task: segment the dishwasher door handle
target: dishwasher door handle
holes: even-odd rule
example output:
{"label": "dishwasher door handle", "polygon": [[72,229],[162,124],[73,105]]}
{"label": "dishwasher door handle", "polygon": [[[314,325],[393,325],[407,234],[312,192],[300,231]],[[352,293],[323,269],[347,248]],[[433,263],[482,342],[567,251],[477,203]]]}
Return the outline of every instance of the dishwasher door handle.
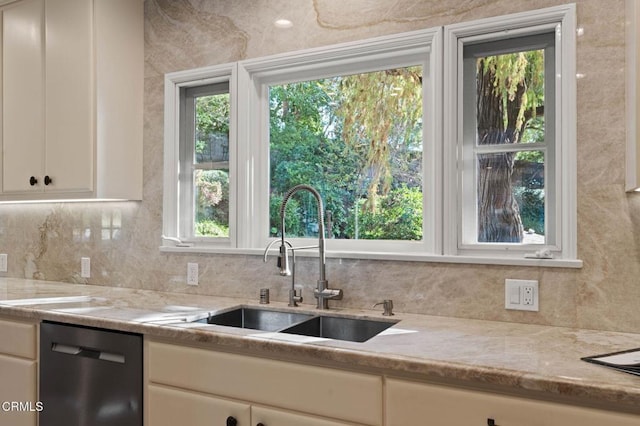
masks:
{"label": "dishwasher door handle", "polygon": [[96,359],[123,364],[125,363],[125,356],[121,354],[91,349],[78,346],[67,345],[53,342],[51,348],[52,352],[95,359]]}

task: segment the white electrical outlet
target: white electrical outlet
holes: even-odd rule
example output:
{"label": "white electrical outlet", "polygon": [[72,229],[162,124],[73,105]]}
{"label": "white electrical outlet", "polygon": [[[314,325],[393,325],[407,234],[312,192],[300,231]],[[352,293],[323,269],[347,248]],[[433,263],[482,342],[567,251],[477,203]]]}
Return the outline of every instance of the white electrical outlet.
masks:
{"label": "white electrical outlet", "polygon": [[7,272],[8,270],[8,255],[6,254],[0,254],[0,272]]}
{"label": "white electrical outlet", "polygon": [[187,284],[190,285],[198,285],[198,264],[196,263],[188,263],[187,266]]}
{"label": "white electrical outlet", "polygon": [[88,257],[82,257],[81,260],[81,277],[84,278],[90,278],[90,258]]}
{"label": "white electrical outlet", "polygon": [[527,280],[505,279],[505,309],[532,311],[539,311],[539,303],[538,280]]}

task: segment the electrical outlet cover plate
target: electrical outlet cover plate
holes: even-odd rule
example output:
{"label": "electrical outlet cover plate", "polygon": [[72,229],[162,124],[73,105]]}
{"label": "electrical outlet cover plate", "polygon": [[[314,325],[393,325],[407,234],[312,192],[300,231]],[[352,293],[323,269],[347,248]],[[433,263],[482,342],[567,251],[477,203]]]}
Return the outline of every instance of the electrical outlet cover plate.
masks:
{"label": "electrical outlet cover plate", "polygon": [[198,267],[198,263],[188,263],[187,268],[187,284],[190,285],[198,285],[198,274],[199,276]]}
{"label": "electrical outlet cover plate", "polygon": [[506,279],[505,282],[505,309],[531,311],[539,311],[539,301],[538,280],[528,280]]}
{"label": "electrical outlet cover plate", "polygon": [[81,277],[84,278],[90,278],[90,258],[88,257],[82,257],[81,260]]}

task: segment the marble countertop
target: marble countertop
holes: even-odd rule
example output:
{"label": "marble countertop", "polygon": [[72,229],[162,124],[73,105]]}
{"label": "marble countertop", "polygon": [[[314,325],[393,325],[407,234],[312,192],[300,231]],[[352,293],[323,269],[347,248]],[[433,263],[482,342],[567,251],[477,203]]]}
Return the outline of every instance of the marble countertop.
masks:
{"label": "marble countertop", "polygon": [[[640,413],[640,377],[580,361],[581,357],[640,347],[640,334],[623,333],[397,313],[392,319],[400,322],[381,334],[363,343],[323,339],[298,338],[294,336],[221,326],[183,322],[182,318],[225,310],[240,305],[258,305],[258,298],[249,300],[100,286],[80,285],[9,278],[0,278],[0,316],[38,320],[49,320],[142,333],[148,336],[277,358],[379,372],[386,374],[495,390],[511,393]],[[331,314],[385,319],[381,311],[334,309]],[[272,303],[269,308],[318,313],[310,304],[297,308],[287,308],[285,303]]]}

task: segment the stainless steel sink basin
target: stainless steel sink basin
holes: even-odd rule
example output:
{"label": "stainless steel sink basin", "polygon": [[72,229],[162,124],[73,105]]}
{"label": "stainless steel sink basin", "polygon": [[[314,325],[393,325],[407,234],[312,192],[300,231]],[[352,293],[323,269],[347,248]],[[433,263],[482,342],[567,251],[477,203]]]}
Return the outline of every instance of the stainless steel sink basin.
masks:
{"label": "stainless steel sink basin", "polygon": [[325,316],[318,316],[283,330],[281,331],[284,333],[327,338],[356,342],[362,342],[366,341],[395,324],[397,322],[389,321],[381,321],[365,319],[356,319],[343,317]]}
{"label": "stainless steel sink basin", "polygon": [[294,312],[263,309],[257,308],[241,307],[226,312],[214,315],[195,321],[195,322],[242,328],[259,330],[264,331],[277,331],[313,317],[313,315]]}

